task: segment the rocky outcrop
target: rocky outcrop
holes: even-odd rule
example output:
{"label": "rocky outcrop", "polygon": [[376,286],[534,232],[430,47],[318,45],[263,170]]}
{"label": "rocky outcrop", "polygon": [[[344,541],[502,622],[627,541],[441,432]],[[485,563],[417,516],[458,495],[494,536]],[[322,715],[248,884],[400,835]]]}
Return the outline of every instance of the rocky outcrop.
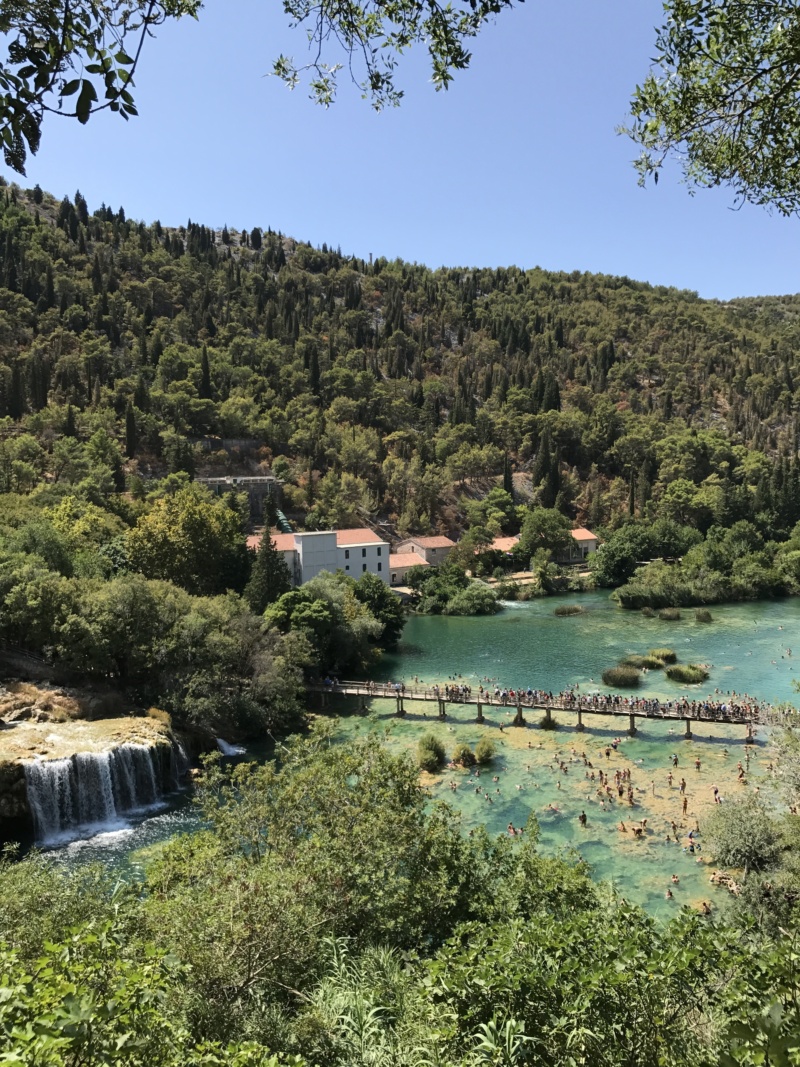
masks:
{"label": "rocky outcrop", "polygon": [[0,841],[25,839],[33,834],[33,822],[27,799],[27,793],[24,767],[20,762],[0,761]]}

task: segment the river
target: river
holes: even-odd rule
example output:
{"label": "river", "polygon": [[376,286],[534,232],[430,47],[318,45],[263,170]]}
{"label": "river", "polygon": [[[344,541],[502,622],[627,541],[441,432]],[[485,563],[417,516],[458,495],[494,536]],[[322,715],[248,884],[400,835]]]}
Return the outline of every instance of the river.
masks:
{"label": "river", "polygon": [[[538,714],[529,712],[527,729],[510,728],[511,709],[486,708],[487,724],[477,726],[474,707],[450,705],[446,724],[434,720],[434,705],[410,704],[406,718],[396,719],[393,701],[373,701],[370,716],[353,715],[353,704],[342,698],[339,733],[343,740],[379,728],[392,749],[414,751],[421,732],[433,730],[449,750],[461,740],[473,745],[485,734],[497,745],[496,763],[477,778],[457,769],[424,779],[432,797],[447,800],[462,810],[465,829],[483,823],[492,832],[505,833],[509,822],[519,828],[534,811],[541,827],[541,847],[549,854],[572,848],[590,863],[597,877],[611,881],[619,893],[646,906],[653,914],[668,915],[684,902],[696,906],[702,898],[723,904],[722,892],[711,889],[703,851],[690,853],[686,834],[712,807],[714,785],[725,799],[744,787],[737,783],[737,764],[747,758],[744,727],[696,724],[692,741],[683,739],[682,724],[641,720],[636,738],[625,736],[626,720],[586,716],[587,728],[582,734],[573,729],[575,717],[558,712],[561,728],[551,733],[538,728]],[[794,699],[793,681],[800,670],[800,599],[716,606],[711,624],[696,622],[694,610],[686,610],[679,621],[667,622],[618,609],[603,593],[509,604],[500,615],[489,618],[410,617],[399,650],[384,657],[372,673],[375,679],[438,682],[453,678],[475,686],[490,679],[506,686],[559,690],[577,683],[583,692],[602,690],[601,672],[624,656],[657,647],[673,647],[681,662],[707,663],[711,676],[703,686],[687,687],[671,683],[660,670],[645,674],[639,694],[663,698],[744,693],[776,703]],[[54,859],[70,864],[96,858],[125,870],[139,870],[154,848],[178,833],[191,832],[199,823],[187,795],[173,797],[164,810],[52,852]],[[633,808],[616,797],[601,806],[591,775],[601,768],[609,775],[629,769],[636,794]],[[769,790],[767,742],[762,732],[749,752],[748,778]],[[557,618],[553,612],[560,603],[582,604],[585,614]],[[629,823],[645,817],[649,830],[645,839],[634,839]],[[680,777],[687,779],[688,813],[683,819]],[[668,780],[674,754],[679,758],[672,785]],[[682,822],[677,842],[669,824]],[[577,817],[584,810],[589,824],[581,828]],[[562,760],[568,773],[557,770]]]}

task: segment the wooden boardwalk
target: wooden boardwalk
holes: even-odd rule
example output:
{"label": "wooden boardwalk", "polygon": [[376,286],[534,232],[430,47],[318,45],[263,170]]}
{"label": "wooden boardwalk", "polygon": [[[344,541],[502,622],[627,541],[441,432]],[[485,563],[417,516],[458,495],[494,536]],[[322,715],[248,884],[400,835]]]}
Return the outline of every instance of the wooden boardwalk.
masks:
{"label": "wooden boardwalk", "polygon": [[585,727],[584,716],[620,717],[628,719],[628,734],[636,735],[636,719],[680,721],[685,724],[685,738],[692,739],[692,722],[732,724],[746,726],[748,739],[753,738],[753,727],[770,721],[760,708],[723,708],[705,701],[672,701],[670,705],[649,699],[613,697],[606,703],[605,697],[600,697],[596,704],[591,697],[575,694],[567,698],[561,696],[541,699],[519,692],[505,699],[499,699],[486,689],[481,693],[460,693],[457,686],[447,694],[444,687],[412,687],[388,683],[375,683],[360,681],[309,684],[308,690],[320,695],[322,707],[328,706],[331,699],[337,696],[353,696],[359,698],[361,707],[366,707],[366,701],[373,699],[393,699],[396,703],[396,713],[400,718],[406,714],[408,702],[424,702],[437,704],[439,719],[446,719],[448,705],[473,705],[476,709],[476,722],[485,723],[484,707],[498,707],[516,710],[512,726],[526,726],[525,711],[541,711],[548,721],[555,710],[577,715],[576,729],[581,732]]}

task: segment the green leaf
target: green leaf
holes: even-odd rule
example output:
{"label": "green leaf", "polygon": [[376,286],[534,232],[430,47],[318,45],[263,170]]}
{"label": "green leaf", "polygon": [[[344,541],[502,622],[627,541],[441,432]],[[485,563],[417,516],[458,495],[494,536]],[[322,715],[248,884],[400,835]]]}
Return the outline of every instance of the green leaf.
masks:
{"label": "green leaf", "polygon": [[76,103],[76,115],[80,124],[86,124],[90,116],[93,103],[97,102],[97,96],[96,91],[92,83],[83,79],[80,94]]}

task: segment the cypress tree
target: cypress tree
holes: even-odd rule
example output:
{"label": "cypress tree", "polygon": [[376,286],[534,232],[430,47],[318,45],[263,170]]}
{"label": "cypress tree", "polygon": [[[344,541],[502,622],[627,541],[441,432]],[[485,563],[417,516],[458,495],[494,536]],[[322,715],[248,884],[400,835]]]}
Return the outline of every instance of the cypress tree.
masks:
{"label": "cypress tree", "polygon": [[126,453],[129,458],[133,458],[136,453],[138,445],[138,437],[135,412],[132,402],[128,400],[126,411],[126,427],[125,431],[126,441]]}
{"label": "cypress tree", "polygon": [[255,614],[261,615],[267,607],[291,588],[290,573],[284,557],[275,546],[269,526],[265,526],[249,580],[244,590],[243,596]]}
{"label": "cypress tree", "polygon": [[508,452],[505,452],[504,456],[503,479],[503,489],[513,497],[513,480],[510,460]]}
{"label": "cypress tree", "polygon": [[63,430],[65,436],[74,438],[76,435],[76,427],[74,410],[71,404],[68,404],[65,418],[64,431]]}
{"label": "cypress tree", "polygon": [[201,380],[199,392],[200,399],[211,399],[211,387],[210,368],[207,349],[206,345],[203,345],[201,355]]}

